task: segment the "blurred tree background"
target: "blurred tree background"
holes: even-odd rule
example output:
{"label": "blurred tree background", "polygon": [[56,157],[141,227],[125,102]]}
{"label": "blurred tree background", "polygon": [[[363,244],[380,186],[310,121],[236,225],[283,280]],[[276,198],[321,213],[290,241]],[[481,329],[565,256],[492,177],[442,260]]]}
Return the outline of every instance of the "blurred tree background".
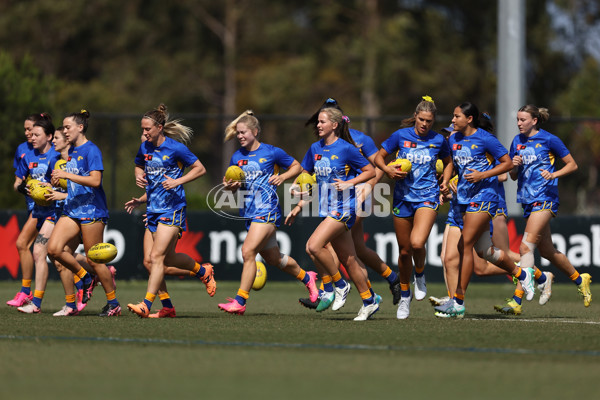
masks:
{"label": "blurred tree background", "polygon": [[[284,148],[299,160],[314,138],[303,123],[327,97],[336,97],[357,128],[368,131],[379,143],[398,127],[398,121],[411,114],[423,94],[432,95],[440,111],[436,128],[448,125],[454,105],[469,100],[494,113],[496,97],[497,2],[469,0],[288,0],[284,2],[261,0],[179,0],[175,2],[152,0],[104,0],[84,1],[62,0],[5,0],[0,3],[0,117],[4,139],[1,145],[3,168],[0,204],[3,208],[23,208],[22,196],[12,192],[12,158],[16,147],[23,139],[23,118],[32,112],[49,111],[59,126],[65,114],[85,108],[91,112],[89,138],[102,148],[106,165],[105,186],[111,207],[120,208],[124,201],[141,193],[133,181],[133,162],[140,140],[139,120],[142,114],[164,102],[175,117],[181,117],[197,132],[191,148],[207,167],[210,176],[186,187],[192,206],[202,206],[203,196],[220,178],[235,144],[222,144],[223,125],[245,109],[253,109],[263,124],[263,140]],[[600,192],[598,188],[600,113],[600,7],[596,0],[526,0],[527,102],[551,108],[551,122],[544,128],[562,137],[580,165],[579,172],[561,182],[561,213],[600,214]]]}

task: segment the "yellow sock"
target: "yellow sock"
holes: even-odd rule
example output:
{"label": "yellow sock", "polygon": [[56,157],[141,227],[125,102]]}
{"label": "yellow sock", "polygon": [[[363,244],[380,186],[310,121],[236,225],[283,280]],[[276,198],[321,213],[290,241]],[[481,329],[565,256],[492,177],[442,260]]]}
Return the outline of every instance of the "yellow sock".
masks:
{"label": "yellow sock", "polygon": [[332,279],[334,283],[337,282],[342,279],[341,273],[339,271],[334,275],[333,274]]}
{"label": "yellow sock", "polygon": [[80,277],[75,274],[74,273],[73,278],[74,284],[77,284],[81,279]]}
{"label": "yellow sock", "polygon": [[515,296],[522,299],[524,294],[524,291],[520,290],[515,290],[514,295]]}
{"label": "yellow sock", "polygon": [[76,295],[74,294],[70,295],[65,295],[66,304],[67,303],[75,303],[76,301]]}
{"label": "yellow sock", "polygon": [[[145,298],[145,300],[147,300],[151,303],[153,303],[157,295],[149,292],[147,292]],[[108,292],[107,295],[108,297]],[[114,292],[113,293],[114,295]]]}
{"label": "yellow sock", "polygon": [[159,298],[161,301],[166,299],[170,299],[170,297],[168,293],[164,293],[159,295]]}
{"label": "yellow sock", "polygon": [[534,277],[536,280],[540,278],[542,274],[542,270],[541,272],[537,267],[534,266]]}
{"label": "yellow sock", "polygon": [[115,294],[115,290],[112,291],[107,293],[106,292],[106,297],[108,301],[113,300],[115,300],[116,296]]}
{"label": "yellow sock", "polygon": [[87,275],[87,271],[83,268],[80,268],[79,271],[77,271],[76,275],[81,279],[85,279],[83,278]]}
{"label": "yellow sock", "polygon": [[319,286],[319,290],[323,291],[324,289],[324,285],[323,281],[321,281]]}
{"label": "yellow sock", "polygon": [[372,296],[370,290],[366,290],[368,291],[362,292],[360,294],[361,299],[365,300],[370,298]]}
{"label": "yellow sock", "polygon": [[415,265],[415,271],[417,274],[421,274],[423,273],[425,268],[424,266],[422,267],[416,267]]}
{"label": "yellow sock", "polygon": [[327,284],[332,282],[332,277],[328,275],[323,275],[322,278],[322,282],[323,284]]}
{"label": "yellow sock", "polygon": [[44,297],[45,291],[34,290],[34,297],[36,297],[42,299]]}
{"label": "yellow sock", "polygon": [[26,288],[30,288],[31,286],[31,284],[32,280],[30,279],[22,279],[22,286]]}
{"label": "yellow sock", "polygon": [[408,283],[400,283],[401,291],[409,291],[410,289],[410,284]]}
{"label": "yellow sock", "polygon": [[390,267],[385,268],[387,269],[380,275],[384,278],[388,278],[391,274],[393,272]]}
{"label": "yellow sock", "polygon": [[575,281],[579,278],[580,274],[576,271],[576,272],[569,276],[569,278],[573,281]]}
{"label": "yellow sock", "polygon": [[297,279],[301,281],[303,280],[306,275],[306,271],[302,269],[301,269],[299,274],[296,276],[296,280]]}
{"label": "yellow sock", "polygon": [[247,300],[249,297],[249,292],[247,291],[241,290],[243,289],[238,289],[237,295]]}
{"label": "yellow sock", "polygon": [[372,288],[370,280],[367,279],[367,284],[369,289],[371,289]]}
{"label": "yellow sock", "polygon": [[463,294],[455,294],[455,296],[454,297],[460,300],[464,301],[465,295]]}
{"label": "yellow sock", "polygon": [[191,277],[192,276],[196,276],[199,271],[201,267],[202,266],[198,263],[195,263],[194,269],[189,273]]}

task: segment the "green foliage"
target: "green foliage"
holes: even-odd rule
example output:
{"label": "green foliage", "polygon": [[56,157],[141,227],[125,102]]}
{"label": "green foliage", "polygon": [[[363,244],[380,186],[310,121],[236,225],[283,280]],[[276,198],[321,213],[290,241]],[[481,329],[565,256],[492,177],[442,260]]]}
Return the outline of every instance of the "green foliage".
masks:
{"label": "green foliage", "polygon": [[52,94],[57,86],[52,77],[42,75],[30,56],[26,56],[19,62],[15,62],[10,54],[4,51],[0,51],[0,110],[0,124],[3,135],[3,139],[0,143],[1,170],[5,172],[0,175],[0,187],[4,189],[0,191],[0,204],[5,208],[15,208],[25,206],[21,195],[12,190],[14,178],[13,160],[17,146],[25,140],[23,126],[23,122],[28,115],[38,112],[51,112],[51,105]]}
{"label": "green foliage", "polygon": [[[86,107],[92,114],[90,138],[101,145],[107,166],[105,176],[108,197],[120,202],[136,194],[131,188],[131,175],[114,173],[128,170],[138,145],[139,124],[128,120],[121,125],[98,117],[98,113],[118,113],[137,116],[161,103],[166,103],[173,114],[234,114],[250,107],[260,116],[271,114],[310,116],[326,97],[336,97],[357,128],[364,129],[359,116],[408,116],[425,93],[434,97],[441,117],[448,117],[455,105],[466,100],[476,102],[480,108],[494,112],[496,99],[496,37],[497,1],[399,0],[312,1],[292,0],[281,2],[262,0],[180,0],[174,3],[157,0],[132,0],[125,2],[110,0],[79,1],[65,0],[1,1],[0,6],[0,47],[3,51],[2,78],[3,131],[16,135],[0,145],[5,156],[17,146],[21,119],[32,111],[49,110],[62,114]],[[564,32],[553,32],[546,0],[531,0],[526,2],[527,56],[527,101],[546,106],[559,94],[578,83],[571,80],[579,75],[575,65],[552,42]],[[220,181],[221,167],[229,155],[222,145],[222,128],[229,116],[223,119],[189,121],[197,132],[191,148],[208,168],[209,182],[188,189],[190,195]],[[313,138],[303,126],[303,117],[279,123],[264,122],[264,137],[300,158]],[[571,42],[583,41],[577,34],[587,34],[597,19],[587,0],[580,4],[555,0],[577,22],[576,16],[589,15],[589,28],[576,30]],[[368,127],[378,143],[399,126],[396,122],[379,122]],[[0,203],[4,208],[18,203],[18,196],[4,190]],[[16,98],[4,95],[7,90],[18,94]],[[234,69],[234,76],[226,74],[228,65]],[[2,188],[13,177],[3,177]],[[225,40],[229,31],[235,40]]]}

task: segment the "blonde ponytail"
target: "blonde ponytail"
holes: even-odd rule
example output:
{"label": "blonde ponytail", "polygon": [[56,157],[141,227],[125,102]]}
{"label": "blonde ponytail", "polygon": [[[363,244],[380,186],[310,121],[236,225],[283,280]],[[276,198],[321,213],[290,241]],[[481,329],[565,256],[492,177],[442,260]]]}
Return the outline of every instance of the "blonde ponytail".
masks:
{"label": "blonde ponytail", "polygon": [[225,129],[225,134],[224,143],[234,138],[237,134],[237,123],[244,123],[251,130],[257,130],[257,135],[261,132],[259,121],[254,115],[253,110],[246,110],[230,123]]}

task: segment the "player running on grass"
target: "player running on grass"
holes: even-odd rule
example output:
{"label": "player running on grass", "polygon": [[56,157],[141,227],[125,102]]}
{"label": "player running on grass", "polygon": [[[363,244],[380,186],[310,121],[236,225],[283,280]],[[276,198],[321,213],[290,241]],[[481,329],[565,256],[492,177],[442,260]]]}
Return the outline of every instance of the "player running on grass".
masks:
{"label": "player running on grass", "polygon": [[[12,299],[6,302],[7,305],[14,307],[20,307],[33,298],[33,293],[31,293],[31,283],[33,279],[34,267],[34,263],[31,248],[38,233],[37,221],[31,214],[34,204],[33,200],[29,197],[25,188],[25,181],[20,177],[15,174],[14,190],[18,191],[24,195],[27,205],[28,217],[17,238],[16,245],[20,261],[22,286]],[[31,143],[32,139],[31,130],[34,124],[43,114],[31,114],[24,120],[24,130],[26,141],[22,143],[18,146],[14,156],[13,165],[15,173],[22,157],[33,148]]]}
{"label": "player running on grass", "polygon": [[[557,215],[559,206],[558,179],[576,171],[578,167],[570,152],[559,138],[538,127],[549,119],[548,109],[525,104],[517,113],[517,125],[520,133],[514,138],[510,148],[513,166],[509,174],[513,180],[518,180],[517,201],[522,204],[524,215],[527,221],[520,247],[521,265],[524,269],[533,266],[535,248],[539,249],[540,255],[555,265],[574,282],[586,308],[593,301],[590,289],[591,277],[588,273],[580,274],[569,261],[567,257],[555,248],[551,240],[550,220]],[[561,168],[556,170],[555,162],[558,157],[566,164]]]}
{"label": "player running on grass", "polygon": [[[397,273],[392,270],[379,256],[376,252],[366,246],[363,225],[364,215],[372,205],[370,197],[372,188],[379,180],[383,175],[383,171],[376,169],[376,176],[364,184],[359,184],[356,188],[357,210],[356,220],[351,229],[351,233],[355,248],[358,257],[358,261],[367,277],[367,282],[370,289],[371,285],[365,265],[376,272],[388,282],[393,298],[393,305],[397,304],[400,299],[400,282]],[[372,138],[357,130],[353,129],[349,129],[350,136],[362,155],[373,165],[375,156],[378,150]],[[311,116],[305,125],[307,126],[312,125],[316,132],[319,112],[326,108],[333,108],[337,109],[343,113],[343,111],[335,99],[329,97],[323,104],[320,109]],[[307,302],[306,299],[300,299],[300,303],[309,308],[314,308],[318,307],[318,302],[312,303]],[[349,125],[350,121],[348,117],[344,116],[347,124]],[[376,299],[381,300],[380,296],[376,295]],[[331,253],[333,251],[328,244]],[[337,261],[337,256],[333,256]]]}
{"label": "player running on grass", "polygon": [[[20,160],[15,174],[23,180],[29,177],[40,182],[41,185],[50,186],[51,174],[52,169],[59,155],[52,147],[52,142],[55,131],[50,115],[43,113],[36,121],[31,129],[32,141],[32,150],[28,151]],[[47,218],[54,221],[55,216],[53,203],[45,204],[34,204],[31,216],[38,221],[38,234],[33,245],[33,254],[35,269],[35,290],[31,299],[26,299],[25,304],[17,308],[20,312],[32,314],[40,312],[48,277],[47,248],[47,242],[53,227],[53,223],[46,223]]]}
{"label": "player running on grass", "polygon": [[[161,302],[162,307],[158,312],[147,315],[150,318],[172,318],[176,317],[176,312],[167,289],[164,278],[158,291],[158,296]],[[211,275],[205,273],[204,280],[194,272],[176,267],[166,266],[164,270],[166,275],[183,277],[192,276],[202,280],[205,284],[208,283],[207,287],[207,291],[210,296],[214,296],[216,289],[216,282],[213,286],[210,279]],[[146,223],[143,241],[143,252],[144,256],[143,263],[144,267],[151,273],[152,267],[152,250],[154,242],[154,238],[153,234],[148,228]],[[132,199],[125,203],[125,209],[130,215],[134,209],[147,202],[147,194],[145,193],[138,198],[133,197]],[[146,141],[146,135],[142,134],[141,138],[142,142]],[[211,264],[202,264],[205,269]]]}
{"label": "player running on grass", "polygon": [[[57,222],[53,230],[48,243],[48,251],[50,256],[77,275],[83,282],[83,294],[82,303],[87,303],[91,295],[94,284],[92,276],[87,272],[68,249],[67,245],[81,237],[86,255],[89,248],[95,244],[103,242],[103,236],[106,224],[109,216],[106,201],[106,197],[102,186],[103,166],[102,155],[99,149],[95,144],[88,140],[86,135],[90,113],[83,109],[81,112],[68,115],[63,121],[63,129],[70,144],[69,155],[65,169],[56,169],[52,171],[52,186],[59,186],[59,179],[68,179],[68,195],[63,206],[63,213]],[[121,308],[116,296],[115,287],[112,274],[105,264],[98,264],[88,259],[88,264],[98,277],[106,294],[107,303],[98,316],[118,316],[121,312]]]}
{"label": "player running on grass", "polygon": [[[405,319],[409,317],[412,294],[410,290],[410,280],[414,263],[415,271],[414,284],[415,298],[420,301],[426,297],[426,286],[424,273],[426,254],[425,245],[437,216],[440,189],[436,178],[436,161],[441,159],[448,174],[452,171],[450,153],[447,142],[442,135],[431,130],[437,110],[434,102],[429,96],[425,96],[417,106],[413,117],[403,121],[404,128],[396,131],[385,141],[375,158],[375,164],[391,178],[396,180],[393,204],[394,226],[399,248],[398,262],[400,279],[401,297],[397,311],[397,319]],[[391,154],[395,154],[396,159],[408,159],[412,164],[412,169],[408,172],[398,170],[394,167],[386,165],[385,158]]]}
{"label": "player running on grass", "polygon": [[[147,226],[153,237],[150,257],[152,265],[146,294],[144,300],[137,304],[128,304],[128,309],[143,318],[149,317],[152,305],[164,281],[165,270],[166,266],[174,266],[191,271],[206,284],[209,295],[213,296],[216,289],[213,266],[209,264],[200,265],[185,253],[177,253],[175,248],[182,231],[186,229],[186,202],[183,184],[190,182],[204,175],[206,171],[203,165],[184,143],[191,141],[192,130],[176,121],[170,121],[166,105],[160,104],[156,109],[146,112],[141,121],[141,127],[147,139],[141,145],[135,159],[135,176],[137,185],[146,190],[147,200]],[[185,168],[189,168],[188,172],[184,174]]]}
{"label": "player running on grass", "polygon": [[[350,230],[354,223],[356,216],[355,185],[368,181],[375,176],[375,169],[361,154],[359,150],[355,147],[342,112],[334,108],[325,108],[319,113],[317,127],[318,142],[313,143],[302,162],[305,173],[316,173],[319,205],[319,214],[323,219],[309,239],[306,246],[307,252],[321,273],[324,285],[317,311],[322,311],[331,306],[335,310],[344,306],[349,289],[349,283],[340,278],[335,283],[336,287],[334,292],[332,277],[339,276],[338,267],[324,245],[330,242],[338,256],[340,262],[345,266],[363,301],[363,305],[359,311],[356,321],[368,320],[379,308],[374,292],[370,289],[364,271],[358,262]],[[301,209],[304,202],[302,199],[286,219],[286,224],[291,224]]]}
{"label": "player running on grass", "polygon": [[[481,257],[500,267],[523,282],[524,293],[530,300],[534,295],[533,278],[533,271],[529,268],[520,269],[502,250],[492,245],[488,224],[498,208],[498,181],[497,176],[508,171],[513,166],[508,153],[493,134],[480,127],[490,121],[481,122],[479,110],[474,104],[466,102],[455,108],[452,122],[456,131],[449,139],[454,164],[457,169],[458,178],[457,193],[458,211],[463,217],[463,227],[458,249],[462,258],[459,267],[458,284],[454,297],[436,308],[436,316],[444,318],[463,318],[465,311],[464,298],[474,267],[473,249]],[[445,171],[441,188],[447,187],[450,176]],[[498,161],[494,167],[494,159]],[[488,154],[493,158],[489,159]]]}
{"label": "player running on grass", "polygon": [[[245,219],[248,232],[242,247],[243,267],[240,286],[234,299],[229,298],[227,303],[218,304],[219,308],[229,313],[243,315],[246,309],[246,304],[256,273],[256,258],[259,253],[267,264],[274,265],[303,283],[307,287],[311,300],[315,301],[319,295],[316,286],[316,272],[303,270],[293,258],[281,253],[276,238],[276,231],[281,222],[281,210],[275,189],[286,180],[299,174],[302,168],[298,162],[281,149],[268,144],[259,142],[260,125],[258,120],[250,110],[243,113],[228,125],[225,131],[225,141],[237,138],[242,148],[236,151],[231,158],[230,165],[239,167],[244,171],[245,179],[244,183],[223,178],[223,183],[226,190],[236,191],[241,188],[247,191],[244,203],[240,213]],[[279,173],[280,168],[288,169],[285,173]]]}

